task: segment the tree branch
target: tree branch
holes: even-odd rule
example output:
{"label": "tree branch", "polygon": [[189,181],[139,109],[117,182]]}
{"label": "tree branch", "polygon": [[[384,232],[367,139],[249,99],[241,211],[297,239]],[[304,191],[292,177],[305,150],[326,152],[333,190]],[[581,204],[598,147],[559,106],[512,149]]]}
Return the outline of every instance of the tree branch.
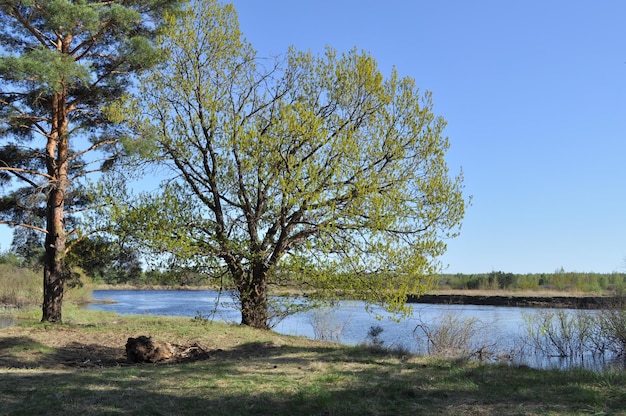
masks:
{"label": "tree branch", "polygon": [[35,230],[43,233],[47,234],[47,230],[43,228],[28,224],[10,221],[2,220],[0,218],[0,224],[9,225],[7,226],[16,227],[22,227]]}
{"label": "tree branch", "polygon": [[[0,166],[0,171],[5,171],[14,172],[17,174],[27,174],[44,177],[45,178],[50,181],[54,180],[54,177],[48,174],[38,171],[26,169],[10,167],[6,166]],[[27,179],[20,176],[20,178],[34,185],[32,182]]]}

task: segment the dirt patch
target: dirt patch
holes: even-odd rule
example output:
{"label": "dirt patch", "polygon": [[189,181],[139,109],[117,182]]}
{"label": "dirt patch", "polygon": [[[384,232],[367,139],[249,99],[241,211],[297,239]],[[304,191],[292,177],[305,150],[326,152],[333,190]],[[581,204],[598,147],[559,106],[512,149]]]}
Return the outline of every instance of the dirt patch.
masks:
{"label": "dirt patch", "polygon": [[[126,339],[120,339],[120,333],[98,332],[90,333],[86,342],[85,332],[77,328],[65,327],[56,327],[48,331],[45,327],[30,328],[16,327],[3,328],[0,334],[0,368],[40,368],[51,369],[74,368],[107,368],[143,364],[138,362],[129,362],[125,348]],[[187,344],[171,344],[171,354],[167,357],[151,362],[151,365],[183,363],[209,359],[212,353],[196,342]]]}

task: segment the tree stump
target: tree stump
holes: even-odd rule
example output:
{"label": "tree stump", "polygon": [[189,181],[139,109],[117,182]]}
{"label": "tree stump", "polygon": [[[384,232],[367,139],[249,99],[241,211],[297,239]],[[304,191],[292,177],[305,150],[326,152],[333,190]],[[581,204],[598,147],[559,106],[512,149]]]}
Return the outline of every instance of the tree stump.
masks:
{"label": "tree stump", "polygon": [[172,345],[166,342],[153,341],[151,337],[144,336],[140,336],[136,338],[128,338],[126,345],[126,352],[127,360],[132,363],[153,363],[168,360],[175,356],[176,351]]}

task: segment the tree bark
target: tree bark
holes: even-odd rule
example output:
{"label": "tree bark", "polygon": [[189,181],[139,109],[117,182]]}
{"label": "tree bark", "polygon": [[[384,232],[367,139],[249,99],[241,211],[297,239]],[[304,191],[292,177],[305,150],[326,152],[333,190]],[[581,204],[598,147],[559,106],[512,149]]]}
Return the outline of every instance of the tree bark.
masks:
{"label": "tree bark", "polygon": [[46,162],[48,173],[52,179],[49,184],[46,212],[46,231],[43,289],[42,322],[49,322],[58,323],[62,322],[62,305],[66,273],[64,261],[66,242],[66,237],[64,219],[65,210],[64,206],[68,183],[68,153],[69,149],[68,136],[68,124],[65,92],[60,92],[54,95],[52,106],[52,130],[47,142],[46,151]]}
{"label": "tree bark", "polygon": [[66,240],[63,217],[64,211],[64,198],[65,190],[54,189],[50,192],[47,210],[47,232],[45,246],[44,274],[43,289],[42,322],[51,322],[58,323],[62,322],[62,305],[65,283],[66,272],[63,258],[65,250]]}
{"label": "tree bark", "polygon": [[269,306],[267,288],[267,269],[262,265],[258,265],[253,268],[251,276],[243,281],[239,288],[242,318],[241,324],[260,329],[269,329]]}
{"label": "tree bark", "polygon": [[58,247],[65,244],[61,241],[62,237],[58,234],[49,238],[51,231],[49,227],[46,243],[44,270],[43,291],[42,322],[62,323],[62,305],[65,282],[65,276],[64,263],[59,253]]}

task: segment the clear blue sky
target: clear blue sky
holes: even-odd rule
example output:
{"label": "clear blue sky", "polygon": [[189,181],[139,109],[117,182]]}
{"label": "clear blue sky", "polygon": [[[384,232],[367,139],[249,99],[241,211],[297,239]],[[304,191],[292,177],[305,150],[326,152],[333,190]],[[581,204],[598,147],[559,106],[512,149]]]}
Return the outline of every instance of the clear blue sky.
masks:
{"label": "clear blue sky", "polygon": [[552,272],[563,267],[566,271],[595,272],[626,271],[626,1],[529,0],[523,1],[447,0],[337,0],[281,1],[234,0],[242,31],[261,55],[284,53],[289,46],[320,53],[327,44],[342,52],[356,46],[374,55],[385,74],[395,65],[400,75],[413,77],[422,89],[433,91],[436,112],[448,121],[446,133],[452,143],[447,159],[452,172],[464,171],[467,194],[474,195],[473,205],[468,209],[460,237],[449,242],[444,262],[449,265],[448,272],[478,273],[496,270],[519,273]]}
{"label": "clear blue sky", "polygon": [[[468,208],[460,237],[448,242],[448,253],[442,258],[451,273],[478,273],[496,270],[518,273],[550,273],[562,267],[567,271],[596,272],[626,271],[626,77],[626,1],[528,0],[524,1],[378,0],[234,0],[242,31],[262,56],[284,53],[289,46],[320,53],[327,44],[342,52],[355,47],[371,52],[386,75],[394,65],[401,75],[413,77],[421,88],[433,92],[436,113],[448,120],[447,134],[452,145],[447,158],[452,173],[464,170],[467,195],[473,195],[473,205]],[[10,243],[3,226],[0,230],[0,246],[7,249]]]}

